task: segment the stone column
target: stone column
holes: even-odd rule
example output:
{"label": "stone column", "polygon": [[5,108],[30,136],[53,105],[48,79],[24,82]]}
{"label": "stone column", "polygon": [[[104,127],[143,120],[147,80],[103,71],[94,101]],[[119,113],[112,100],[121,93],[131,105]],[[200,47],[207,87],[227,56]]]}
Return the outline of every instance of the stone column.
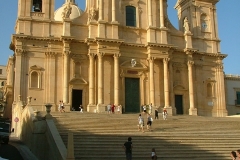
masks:
{"label": "stone column", "polygon": [[98,55],[98,105],[104,104],[103,103],[103,59],[104,53],[99,52]]}
{"label": "stone column", "polygon": [[115,105],[119,105],[119,59],[120,55],[119,53],[115,53],[113,57],[114,57],[114,103]]}
{"label": "stone column", "polygon": [[218,58],[215,70],[215,78],[217,82],[216,83],[216,93],[219,94],[215,97],[217,97],[215,103],[213,107],[212,114],[213,117],[224,117],[228,115],[228,113],[226,107],[226,97],[225,92],[224,75],[223,68],[222,57],[218,57]]}
{"label": "stone column", "polygon": [[194,61],[190,60],[188,62],[188,72],[189,88],[189,100],[190,102],[189,115],[197,115],[197,109],[195,107],[194,94],[193,79],[192,67],[194,63]]}
{"label": "stone column", "polygon": [[23,72],[22,63],[24,55],[25,55],[25,51],[22,49],[16,49],[15,52],[16,57],[15,62],[15,74],[14,95],[14,101],[17,101],[19,95],[22,95],[22,88],[21,84],[23,84],[23,74],[22,76]]}
{"label": "stone column", "polygon": [[163,0],[159,0],[160,8],[160,28],[165,28],[164,19],[164,11]]}
{"label": "stone column", "polygon": [[171,58],[165,58],[163,59],[164,69],[164,91],[165,95],[164,93],[165,101],[165,108],[168,107],[170,107],[169,100],[169,85],[168,70],[168,63],[170,59]]}
{"label": "stone column", "polygon": [[117,0],[112,0],[112,22],[115,22],[116,20],[116,10],[115,7],[116,9],[115,5],[116,7],[115,1]]}
{"label": "stone column", "polygon": [[102,1],[104,0],[99,0],[99,20],[98,18],[99,21],[103,20],[103,2]]}
{"label": "stone column", "polygon": [[94,75],[94,67],[95,69],[94,64],[94,59],[95,55],[94,53],[90,53],[88,54],[89,58],[89,105],[91,105],[95,104],[95,90]]}
{"label": "stone column", "polygon": [[66,104],[70,103],[69,102],[69,85],[68,87],[69,79],[69,56],[71,52],[69,51],[64,51],[63,54],[64,58],[64,62],[63,75],[63,102]]}
{"label": "stone column", "polygon": [[148,8],[148,26],[152,26],[152,6],[151,1],[153,0],[148,0],[148,4],[147,2]]}
{"label": "stone column", "polygon": [[151,57],[148,59],[149,63],[149,70],[150,68],[149,75],[149,81],[150,95],[150,104],[151,102],[153,107],[155,104],[155,91],[154,86],[155,88],[154,81],[154,59],[156,58],[152,57]]}

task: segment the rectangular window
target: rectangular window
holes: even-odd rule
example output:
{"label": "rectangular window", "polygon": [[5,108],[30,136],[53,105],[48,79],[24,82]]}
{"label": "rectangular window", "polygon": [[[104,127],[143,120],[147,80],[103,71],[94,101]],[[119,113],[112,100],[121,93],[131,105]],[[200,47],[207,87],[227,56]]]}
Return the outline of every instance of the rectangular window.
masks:
{"label": "rectangular window", "polygon": [[0,69],[0,74],[2,74],[2,69]]}
{"label": "rectangular window", "polygon": [[240,91],[237,91],[236,94],[236,105],[240,105]]}

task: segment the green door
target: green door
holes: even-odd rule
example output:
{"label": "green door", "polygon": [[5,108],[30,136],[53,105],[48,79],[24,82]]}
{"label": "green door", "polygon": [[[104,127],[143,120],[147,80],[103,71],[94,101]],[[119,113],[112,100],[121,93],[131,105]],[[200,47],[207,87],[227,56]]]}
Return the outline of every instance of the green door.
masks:
{"label": "green door", "polygon": [[139,78],[125,78],[125,112],[126,112],[130,113],[128,112],[135,113],[140,112],[140,96],[139,92],[140,88],[139,82]]}

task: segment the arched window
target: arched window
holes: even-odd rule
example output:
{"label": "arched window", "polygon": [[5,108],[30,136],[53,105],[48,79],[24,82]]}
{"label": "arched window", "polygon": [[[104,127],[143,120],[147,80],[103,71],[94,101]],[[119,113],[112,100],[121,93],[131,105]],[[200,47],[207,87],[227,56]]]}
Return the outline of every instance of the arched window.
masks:
{"label": "arched window", "polygon": [[132,6],[126,6],[126,26],[129,26],[136,27],[136,8]]}
{"label": "arched window", "polygon": [[213,96],[212,91],[212,86],[209,82],[207,85],[207,97],[212,97]]}
{"label": "arched window", "polygon": [[39,88],[39,76],[37,72],[35,71],[34,70],[31,74],[31,81],[30,79],[31,84],[31,88]]}
{"label": "arched window", "polygon": [[4,81],[2,81],[1,84],[1,86],[4,86]]}
{"label": "arched window", "polygon": [[42,12],[42,0],[33,0],[33,8],[32,6],[33,12]]}

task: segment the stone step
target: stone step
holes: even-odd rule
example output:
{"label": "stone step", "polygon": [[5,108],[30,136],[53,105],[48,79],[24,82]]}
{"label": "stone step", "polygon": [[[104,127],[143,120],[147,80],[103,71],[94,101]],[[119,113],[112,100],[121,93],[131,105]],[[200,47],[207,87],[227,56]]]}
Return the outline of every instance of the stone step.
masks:
{"label": "stone step", "polygon": [[[74,133],[75,159],[94,160],[114,160],[121,160],[125,158],[122,145],[130,135],[133,139],[133,160],[143,160],[150,159],[151,147],[157,148],[156,149],[159,159],[164,160],[176,159],[181,160],[191,159],[198,160],[216,160],[214,159],[222,160],[229,159],[229,154],[231,150],[235,150],[239,148],[239,134],[240,130],[239,119],[231,118],[220,118],[193,116],[176,116],[170,117],[165,121],[161,119],[153,121],[153,131],[151,132],[147,131],[144,133],[137,131],[137,122],[138,114],[118,114],[112,115],[104,114],[84,113],[82,114],[78,112],[68,113],[63,113],[55,112],[52,115],[61,136],[66,146],[67,142],[67,135],[70,131]],[[145,120],[146,125],[146,117]]]}

